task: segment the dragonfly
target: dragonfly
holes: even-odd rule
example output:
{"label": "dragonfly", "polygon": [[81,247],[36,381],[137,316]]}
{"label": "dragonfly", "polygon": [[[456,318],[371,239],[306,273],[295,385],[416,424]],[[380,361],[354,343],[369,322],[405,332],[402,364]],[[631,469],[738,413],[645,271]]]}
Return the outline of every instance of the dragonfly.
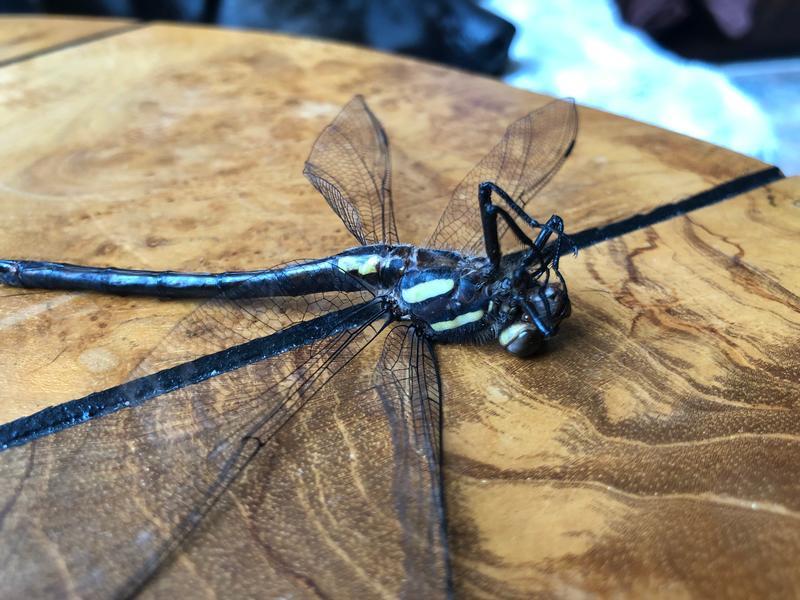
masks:
{"label": "dragonfly", "polygon": [[[522,359],[542,351],[572,310],[559,259],[574,248],[558,215],[540,223],[526,212],[526,205],[551,180],[572,151],[579,126],[573,100],[554,100],[511,124],[501,139],[457,186],[430,238],[421,246],[399,243],[392,199],[389,141],[385,130],[361,96],[355,96],[317,137],[303,171],[359,245],[325,258],[295,261],[260,271],[198,273],[102,268],[32,260],[0,260],[0,282],[7,286],[205,300],[173,329],[124,385],[46,410],[34,424],[55,416],[64,422],[30,434],[31,417],[0,426],[0,579],[9,595],[106,597],[214,591],[230,596],[448,597],[452,592],[442,480],[442,389],[435,349],[437,343],[497,344]],[[384,343],[371,359],[367,349],[376,338]],[[214,531],[239,531],[218,541]],[[196,545],[199,558],[184,557]]]}

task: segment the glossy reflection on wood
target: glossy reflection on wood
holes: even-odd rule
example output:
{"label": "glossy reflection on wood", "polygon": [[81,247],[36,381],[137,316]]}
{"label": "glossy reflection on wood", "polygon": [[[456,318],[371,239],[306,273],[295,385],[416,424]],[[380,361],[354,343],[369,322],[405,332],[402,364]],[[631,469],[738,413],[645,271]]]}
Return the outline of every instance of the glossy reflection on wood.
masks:
{"label": "glossy reflection on wood", "polygon": [[525,364],[509,360],[500,353],[451,348],[441,353],[446,402],[445,474],[457,589],[463,597],[524,598],[534,592],[566,597],[583,592],[629,597],[792,597],[800,587],[800,461],[800,263],[796,250],[800,227],[800,180],[793,179],[594,247],[563,263],[575,310],[547,355]]}

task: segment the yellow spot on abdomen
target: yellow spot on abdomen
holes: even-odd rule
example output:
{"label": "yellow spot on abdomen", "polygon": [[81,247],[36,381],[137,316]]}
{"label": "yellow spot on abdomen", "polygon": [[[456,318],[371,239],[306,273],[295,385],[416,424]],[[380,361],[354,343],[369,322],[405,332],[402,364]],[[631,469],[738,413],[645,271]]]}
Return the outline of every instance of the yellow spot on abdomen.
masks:
{"label": "yellow spot on abdomen", "polygon": [[349,272],[357,271],[361,275],[367,275],[377,272],[377,267],[381,259],[379,255],[369,255],[367,256],[344,256],[337,259],[337,266],[344,271]]}

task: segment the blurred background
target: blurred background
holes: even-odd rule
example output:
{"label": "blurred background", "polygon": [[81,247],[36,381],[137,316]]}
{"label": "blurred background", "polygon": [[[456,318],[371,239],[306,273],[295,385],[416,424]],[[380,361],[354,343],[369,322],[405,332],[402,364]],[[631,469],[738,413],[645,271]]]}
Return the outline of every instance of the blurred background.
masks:
{"label": "blurred background", "polygon": [[68,0],[0,0],[0,13],[119,16],[145,20],[172,20],[271,30],[344,41],[418,57],[501,78],[512,85],[554,96],[571,96],[585,104],[696,137],[778,165],[788,175],[800,174],[800,0],[480,0]]}

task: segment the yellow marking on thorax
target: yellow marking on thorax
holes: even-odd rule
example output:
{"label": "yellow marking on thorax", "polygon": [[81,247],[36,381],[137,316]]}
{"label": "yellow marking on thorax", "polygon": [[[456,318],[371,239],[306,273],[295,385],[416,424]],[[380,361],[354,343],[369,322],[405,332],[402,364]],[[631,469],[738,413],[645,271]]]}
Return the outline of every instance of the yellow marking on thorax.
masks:
{"label": "yellow marking on thorax", "polygon": [[431,326],[433,330],[438,332],[453,329],[474,322],[478,321],[484,316],[484,310],[481,309],[463,314],[457,316],[451,320],[432,323]]}
{"label": "yellow marking on thorax", "polygon": [[344,271],[349,272],[356,271],[361,275],[368,275],[376,272],[381,259],[380,255],[370,255],[366,256],[344,256],[337,259],[337,266]]}
{"label": "yellow marking on thorax", "polygon": [[441,279],[435,279],[423,282],[401,291],[401,295],[404,301],[410,304],[422,302],[431,298],[445,294],[449,292],[454,288],[455,284],[454,279],[445,278]]}

